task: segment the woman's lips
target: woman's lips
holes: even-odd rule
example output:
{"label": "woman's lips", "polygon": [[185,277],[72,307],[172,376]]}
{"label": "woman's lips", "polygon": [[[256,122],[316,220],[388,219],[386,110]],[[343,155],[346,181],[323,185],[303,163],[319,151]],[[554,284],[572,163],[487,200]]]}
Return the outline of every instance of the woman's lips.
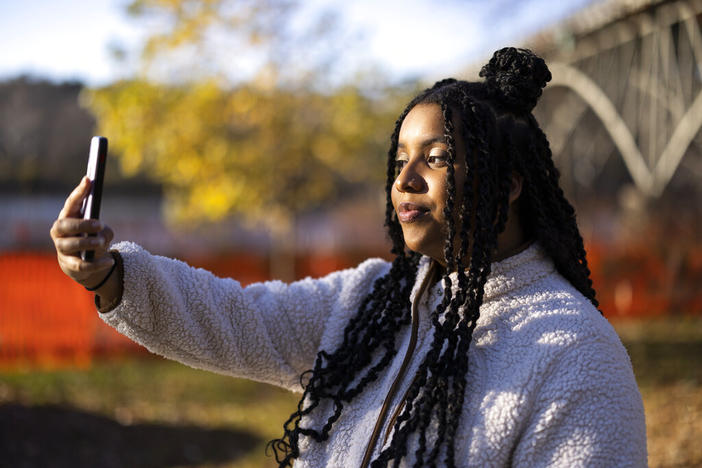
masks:
{"label": "woman's lips", "polygon": [[397,214],[400,221],[406,223],[413,222],[420,218],[429,212],[429,209],[425,207],[411,203],[404,202],[398,205],[397,210]]}

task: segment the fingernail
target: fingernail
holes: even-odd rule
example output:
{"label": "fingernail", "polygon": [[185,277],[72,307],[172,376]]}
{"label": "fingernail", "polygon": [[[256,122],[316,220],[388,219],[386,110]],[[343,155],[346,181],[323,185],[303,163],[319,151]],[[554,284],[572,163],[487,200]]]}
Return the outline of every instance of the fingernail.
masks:
{"label": "fingernail", "polygon": [[91,222],[91,227],[102,230],[103,228],[103,224],[99,221],[95,220]]}

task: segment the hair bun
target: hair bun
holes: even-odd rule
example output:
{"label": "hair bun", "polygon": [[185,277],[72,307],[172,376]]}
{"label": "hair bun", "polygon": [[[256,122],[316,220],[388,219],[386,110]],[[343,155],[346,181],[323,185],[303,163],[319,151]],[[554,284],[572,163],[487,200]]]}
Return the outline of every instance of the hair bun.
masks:
{"label": "hair bun", "polygon": [[437,89],[457,83],[457,80],[453,78],[446,78],[436,82],[432,87],[431,89]]}
{"label": "hair bun", "polygon": [[494,98],[504,107],[517,113],[529,113],[535,106],[547,82],[551,80],[551,74],[543,59],[535,55],[531,50],[511,47],[497,50],[491,59],[481,70],[479,76],[485,77],[489,95]]}

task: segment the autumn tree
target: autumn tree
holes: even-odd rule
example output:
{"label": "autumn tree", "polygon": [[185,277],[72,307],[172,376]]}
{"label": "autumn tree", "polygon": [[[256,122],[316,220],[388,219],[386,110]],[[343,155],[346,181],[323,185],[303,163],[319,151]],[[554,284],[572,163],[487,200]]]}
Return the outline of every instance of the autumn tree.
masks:
{"label": "autumn tree", "polygon": [[[111,148],[119,157],[123,171],[128,174],[146,173],[164,185],[167,203],[167,218],[174,223],[210,222],[233,216],[267,224],[281,242],[289,238],[295,217],[307,209],[330,204],[362,182],[383,180],[386,147],[399,100],[381,86],[371,90],[347,82],[331,88],[328,78],[329,62],[316,47],[317,61],[304,61],[307,46],[331,40],[329,28],[312,28],[317,36],[294,34],[290,27],[296,6],[281,0],[200,1],[180,0],[136,0],[128,10],[138,18],[145,18],[161,27],[144,42],[136,76],[90,92],[84,98],[98,119],[99,131],[109,137]],[[232,50],[220,50],[229,40]]]}

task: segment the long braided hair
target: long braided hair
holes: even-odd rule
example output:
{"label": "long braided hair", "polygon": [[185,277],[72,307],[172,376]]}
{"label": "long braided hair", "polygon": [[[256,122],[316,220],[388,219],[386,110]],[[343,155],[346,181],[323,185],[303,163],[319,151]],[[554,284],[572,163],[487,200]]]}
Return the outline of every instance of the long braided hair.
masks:
{"label": "long braided hair", "polygon": [[[543,60],[526,49],[505,48],[498,51],[480,73],[485,81],[476,83],[446,79],[425,90],[411,101],[396,121],[388,154],[385,221],[395,258],[387,275],[378,279],[345,329],[342,344],[333,352],[319,351],[313,368],[301,376],[304,392],[296,410],[284,424],[284,436],[269,442],[281,467],[288,466],[300,455],[300,436],[306,436],[317,442],[325,441],[346,405],[382,372],[395,357],[397,332],[411,323],[410,293],[416,278],[420,254],[407,251],[398,219],[391,201],[392,186],[399,173],[395,163],[400,129],[407,114],[418,104],[437,104],[441,108],[448,149],[447,178],[445,261],[443,299],[432,313],[433,341],[410,385],[401,412],[395,421],[390,443],[372,463],[372,468],[398,465],[413,450],[414,466],[455,466],[454,441],[463,405],[469,364],[468,352],[483,299],[484,286],[491,270],[491,257],[497,246],[497,237],[505,228],[509,205],[508,199],[513,172],[523,177],[523,191],[516,203],[525,234],[540,243],[553,260],[558,271],[597,307],[582,240],[576,224],[574,211],[558,185],[558,172],[554,166],[548,142],[531,112],[551,75]],[[456,136],[459,131],[466,145],[463,197],[457,200],[454,169]],[[322,427],[307,427],[300,423],[324,402],[332,408]]]}

